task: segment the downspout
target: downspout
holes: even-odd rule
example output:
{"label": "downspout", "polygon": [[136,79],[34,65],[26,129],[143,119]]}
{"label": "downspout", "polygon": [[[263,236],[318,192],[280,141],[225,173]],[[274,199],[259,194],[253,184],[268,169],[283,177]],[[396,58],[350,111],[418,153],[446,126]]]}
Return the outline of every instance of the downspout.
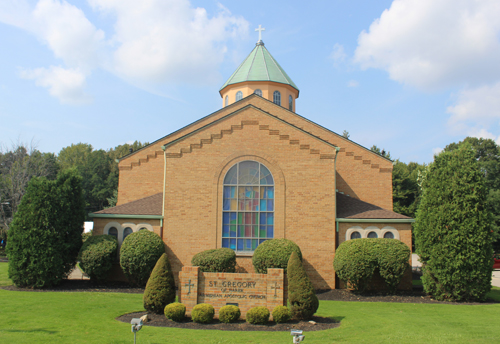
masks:
{"label": "downspout", "polygon": [[162,208],[162,218],[160,221],[160,226],[161,224],[160,231],[160,236],[163,241],[163,228],[165,212],[165,203],[166,183],[166,169],[167,165],[166,160],[166,148],[167,147],[163,146],[161,147],[164,152],[164,172],[163,189]]}
{"label": "downspout", "polygon": [[334,160],[334,179],[335,177],[334,185],[334,189],[335,205],[334,209],[335,217],[335,221],[336,225],[335,225],[337,234],[339,231],[339,224],[337,216],[337,201],[336,197],[337,193],[337,189],[336,184],[337,186],[336,169],[336,162],[339,150],[340,150],[340,147],[335,147],[336,152]]}

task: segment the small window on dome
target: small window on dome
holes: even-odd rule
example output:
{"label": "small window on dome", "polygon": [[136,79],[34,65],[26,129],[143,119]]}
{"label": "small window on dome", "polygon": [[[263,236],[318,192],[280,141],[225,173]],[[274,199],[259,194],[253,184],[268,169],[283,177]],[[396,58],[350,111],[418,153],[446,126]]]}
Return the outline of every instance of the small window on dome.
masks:
{"label": "small window on dome", "polygon": [[228,95],[226,95],[225,100],[225,106],[228,106]]}
{"label": "small window on dome", "polygon": [[387,232],[384,234],[384,238],[390,239],[394,239],[394,234],[391,232]]}
{"label": "small window on dome", "polygon": [[238,91],[236,94],[236,101],[237,101],[241,100],[243,96],[241,91]]}
{"label": "small window on dome", "polygon": [[262,97],[262,91],[260,89],[256,89],[254,92],[255,94]]}
{"label": "small window on dome", "polygon": [[378,237],[377,233],[372,231],[372,232],[369,233],[367,237],[370,238],[378,238]]}
{"label": "small window on dome", "polygon": [[291,95],[289,95],[289,110],[292,111],[293,111],[293,99]]}
{"label": "small window on dome", "polygon": [[359,232],[355,231],[351,233],[350,239],[359,239],[361,238],[361,234]]}
{"label": "small window on dome", "polygon": [[278,105],[281,106],[281,95],[279,91],[274,91],[273,96],[273,102]]}

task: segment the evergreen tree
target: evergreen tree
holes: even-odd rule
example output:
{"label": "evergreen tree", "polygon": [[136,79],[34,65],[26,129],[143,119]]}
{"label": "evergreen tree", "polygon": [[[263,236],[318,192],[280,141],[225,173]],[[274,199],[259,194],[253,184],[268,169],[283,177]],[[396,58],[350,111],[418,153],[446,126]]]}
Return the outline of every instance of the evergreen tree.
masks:
{"label": "evergreen tree", "polygon": [[164,253],[157,262],[148,280],[143,297],[144,308],[148,311],[158,314],[163,314],[166,306],[167,305],[175,301],[176,292],[175,291],[175,283],[173,274],[169,260],[167,255]]}
{"label": "evergreen tree", "polygon": [[18,211],[15,215],[9,231],[9,240],[7,246],[7,254],[9,258],[9,276],[16,286],[40,288],[52,286],[58,284],[71,270],[75,265],[77,256],[82,244],[83,221],[85,217],[81,183],[81,179],[75,170],[69,170],[60,174],[54,182],[42,177],[35,177],[29,182],[26,193],[22,199]]}
{"label": "evergreen tree", "polygon": [[423,265],[423,284],[426,291],[436,299],[461,301],[484,300],[491,286],[492,249],[491,244],[491,215],[486,205],[487,189],[472,146],[465,144],[450,152],[443,152],[435,157],[422,184],[423,189],[421,202],[418,209],[415,227],[416,248]]}
{"label": "evergreen tree", "polygon": [[297,319],[310,319],[316,312],[319,306],[319,302],[314,290],[313,286],[302,264],[302,262],[297,253],[293,251],[290,257],[287,268],[288,286],[288,296],[291,308],[292,316]]}

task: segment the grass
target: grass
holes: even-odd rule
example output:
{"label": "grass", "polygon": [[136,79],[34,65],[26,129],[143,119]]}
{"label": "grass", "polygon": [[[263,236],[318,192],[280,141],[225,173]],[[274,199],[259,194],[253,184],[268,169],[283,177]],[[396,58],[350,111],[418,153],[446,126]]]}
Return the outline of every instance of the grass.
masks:
{"label": "grass", "polygon": [[[500,328],[493,319],[500,317],[500,305],[449,305],[321,301],[318,315],[332,317],[341,321],[341,327],[331,330],[305,333],[307,343],[488,343],[497,342],[500,335]],[[122,314],[142,310],[142,295],[113,293],[21,292],[0,290],[0,338],[4,343],[133,343],[133,335],[130,331],[130,325],[116,321],[116,317]],[[157,328],[145,326],[137,335],[137,342],[143,344],[150,343],[232,343],[287,343],[292,341],[289,332],[237,332],[189,330],[170,328]],[[9,283],[6,263],[0,263],[0,283],[4,284]],[[500,301],[500,288],[493,288],[489,296]]]}

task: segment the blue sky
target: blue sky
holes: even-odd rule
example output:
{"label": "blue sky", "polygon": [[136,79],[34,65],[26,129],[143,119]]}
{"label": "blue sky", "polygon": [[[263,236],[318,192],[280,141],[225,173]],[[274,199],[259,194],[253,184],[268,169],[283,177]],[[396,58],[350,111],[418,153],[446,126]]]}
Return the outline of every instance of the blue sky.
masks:
{"label": "blue sky", "polygon": [[74,143],[85,142],[97,149],[106,149],[135,140],[151,142],[219,109],[222,105],[218,89],[251,51],[258,38],[255,28],[260,24],[265,28],[262,41],[300,89],[300,96],[296,104],[297,113],[338,133],[348,130],[352,140],[368,148],[374,144],[389,151],[392,157],[404,161],[431,162],[434,154],[451,142],[457,142],[468,136],[485,137],[500,141],[500,1],[492,0],[298,1],[264,1],[106,0],[71,1],[49,0],[1,0],[0,8],[0,142],[5,150],[14,143],[34,141],[41,151],[58,153],[60,149]]}

